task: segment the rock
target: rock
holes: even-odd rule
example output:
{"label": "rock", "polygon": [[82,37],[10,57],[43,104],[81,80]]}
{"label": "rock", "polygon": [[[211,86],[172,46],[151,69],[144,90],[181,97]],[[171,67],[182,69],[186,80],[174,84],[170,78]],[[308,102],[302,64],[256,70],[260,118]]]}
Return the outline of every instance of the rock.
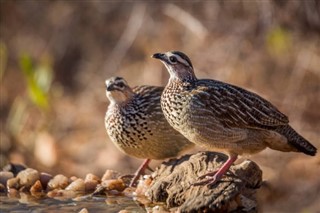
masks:
{"label": "rock", "polygon": [[77,213],[89,213],[89,212],[86,208],[84,208],[82,209]]}
{"label": "rock", "polygon": [[49,190],[58,189],[62,189],[66,188],[69,184],[69,179],[65,176],[61,174],[57,174],[59,175],[54,176],[54,178],[49,181],[47,186]]}
{"label": "rock", "polygon": [[145,175],[142,180],[141,178],[139,181],[136,189],[135,192],[137,196],[144,196],[147,190],[149,189],[153,179],[151,176],[152,175]]}
{"label": "rock", "polygon": [[198,181],[198,177],[207,173],[207,170],[217,170],[227,158],[224,154],[209,152],[202,152],[192,155],[187,155],[177,159],[162,163],[159,169],[152,174],[153,180],[149,188],[146,192],[146,196],[153,202],[165,202],[168,208],[178,207],[179,212],[227,212],[236,211],[240,209],[246,212],[253,212],[257,211],[256,192],[262,182],[262,172],[258,166],[253,162],[248,160],[238,165],[231,166],[230,171],[219,181],[214,185],[210,187],[206,186],[193,186],[192,184]]}
{"label": "rock", "polygon": [[8,191],[11,189],[16,189],[17,191],[20,187],[19,180],[19,178],[16,177],[12,178],[11,178],[7,180],[7,185],[6,183]]}
{"label": "rock", "polygon": [[114,179],[112,180],[106,180],[102,181],[101,186],[102,184],[102,188],[103,186],[107,192],[108,191],[115,190],[120,192],[124,190],[126,187],[126,186],[122,179]]}
{"label": "rock", "polygon": [[78,179],[74,181],[64,189],[67,190],[72,191],[80,193],[84,193],[85,191],[85,184],[83,179],[79,178]]}
{"label": "rock", "polygon": [[0,174],[0,184],[4,185],[5,187],[7,183],[7,180],[14,177],[13,173],[11,172],[5,171],[1,171]]}
{"label": "rock", "polygon": [[7,196],[10,198],[14,198],[12,199],[18,198],[20,193],[19,192],[17,189],[13,188],[9,188],[7,192]]}
{"label": "rock", "polygon": [[106,170],[106,171],[101,179],[103,181],[105,180],[116,179],[120,176],[119,172],[112,170]]}
{"label": "rock", "polygon": [[74,198],[79,195],[78,194],[78,193],[74,191],[70,190],[63,190],[59,189],[55,189],[47,193],[47,195],[49,198],[53,198],[55,199],[64,201],[67,200]]}
{"label": "rock", "polygon": [[1,182],[0,185],[0,192],[3,193],[1,192],[6,192],[6,189],[5,184],[4,186]]}
{"label": "rock", "polygon": [[47,173],[41,172],[40,175],[40,180],[41,184],[45,190],[47,187],[48,183],[53,177],[52,175]]}
{"label": "rock", "polygon": [[100,184],[101,180],[98,176],[97,176],[91,173],[87,174],[85,178],[85,182],[88,181],[93,181],[91,180],[99,182]]}
{"label": "rock", "polygon": [[85,183],[85,191],[88,192],[93,192],[96,188],[97,186],[101,181],[99,177],[90,173],[88,174],[87,174],[84,181]]}
{"label": "rock", "polygon": [[28,169],[23,170],[18,173],[17,178],[19,178],[19,182],[21,186],[25,186],[26,188],[30,188],[36,181],[40,179],[40,175],[38,171],[34,169],[30,168],[26,168]]}
{"label": "rock", "polygon": [[71,182],[72,182],[78,179],[78,177],[74,176],[72,176],[69,178]]}
{"label": "rock", "polygon": [[30,189],[30,193],[33,195],[39,193],[41,193],[43,190],[43,188],[40,180],[37,180],[32,186]]}
{"label": "rock", "polygon": [[12,172],[14,175],[15,176],[20,172],[23,170],[27,169],[26,168],[24,165],[18,164],[9,163],[9,164],[3,167],[3,171]]}

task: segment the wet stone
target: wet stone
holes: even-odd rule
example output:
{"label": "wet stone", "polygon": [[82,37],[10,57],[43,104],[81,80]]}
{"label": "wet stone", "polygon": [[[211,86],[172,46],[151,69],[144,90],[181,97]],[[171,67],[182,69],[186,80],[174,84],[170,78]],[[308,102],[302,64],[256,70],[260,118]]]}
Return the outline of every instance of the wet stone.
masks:
{"label": "wet stone", "polygon": [[18,173],[17,178],[19,178],[19,182],[21,186],[25,186],[26,188],[30,188],[36,181],[40,179],[40,175],[38,171],[34,169],[30,168],[26,168],[28,169],[22,170],[22,171]]}
{"label": "wet stone", "polygon": [[32,186],[30,189],[31,194],[35,194],[43,191],[43,188],[41,183],[40,180],[37,180]]}
{"label": "wet stone", "polygon": [[13,173],[11,172],[5,171],[1,171],[0,174],[0,184],[4,185],[5,187],[7,183],[7,180],[14,177]]}
{"label": "wet stone", "polygon": [[5,192],[6,191],[6,187],[1,183],[0,184],[0,192]]}
{"label": "wet stone", "polygon": [[27,168],[23,165],[19,164],[9,163],[8,165],[4,166],[2,170],[4,171],[11,172],[12,172],[15,177],[19,172],[20,172],[26,169]]}
{"label": "wet stone", "polygon": [[120,173],[116,171],[112,170],[106,170],[106,171],[101,179],[103,182],[104,180],[117,179],[120,175]]}
{"label": "wet stone", "polygon": [[65,176],[61,174],[57,174],[59,175],[54,176],[54,178],[49,181],[47,185],[48,185],[48,189],[50,190],[57,189],[62,189],[66,188],[69,184],[69,179]]}
{"label": "wet stone", "polygon": [[53,177],[52,175],[47,173],[41,172],[40,175],[40,179],[41,185],[42,185],[44,189],[46,189],[49,182]]}
{"label": "wet stone", "polygon": [[13,178],[11,178],[7,180],[7,185],[6,183],[8,190],[12,188],[13,189],[17,189],[17,191],[20,187],[19,178],[15,177]]}
{"label": "wet stone", "polygon": [[119,192],[123,191],[126,187],[126,186],[122,179],[114,179],[110,180],[106,180],[102,181],[101,185],[108,191],[113,190],[119,191]]}
{"label": "wet stone", "polygon": [[75,191],[75,192],[84,193],[85,191],[85,183],[83,179],[79,178],[78,179],[74,181],[64,189],[66,190]]}

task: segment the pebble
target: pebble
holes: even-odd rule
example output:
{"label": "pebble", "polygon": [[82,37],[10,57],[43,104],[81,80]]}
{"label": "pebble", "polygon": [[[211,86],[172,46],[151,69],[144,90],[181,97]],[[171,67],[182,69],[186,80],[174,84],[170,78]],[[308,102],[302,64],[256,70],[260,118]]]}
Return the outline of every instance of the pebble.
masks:
{"label": "pebble", "polygon": [[4,166],[2,170],[5,171],[12,172],[14,175],[15,176],[20,172],[26,169],[26,167],[24,165],[18,164],[9,163],[8,165]]}
{"label": "pebble", "polygon": [[91,180],[89,181],[85,181],[85,191],[87,192],[91,192],[95,191],[96,188],[99,183],[97,181]]}
{"label": "pebble", "polygon": [[0,192],[5,192],[6,190],[5,184],[4,186],[1,182],[0,184]]}
{"label": "pebble", "polygon": [[149,187],[152,182],[153,179],[152,178],[150,175],[148,176],[145,175],[144,178],[145,179],[139,180],[137,187],[135,191],[135,195],[140,196],[144,196],[145,194],[145,193]]}
{"label": "pebble", "polygon": [[53,177],[52,175],[47,173],[41,172],[40,175],[40,180],[41,184],[45,190],[47,187],[48,183]]}
{"label": "pebble", "polygon": [[130,211],[126,210],[121,210],[117,213],[130,213]]}
{"label": "pebble", "polygon": [[30,188],[36,181],[40,179],[40,175],[38,171],[34,169],[30,168],[26,168],[28,169],[22,170],[22,171],[18,173],[17,178],[19,178],[19,182],[21,186],[25,186],[26,188]]}
{"label": "pebble", "polygon": [[77,194],[75,191],[67,190],[55,189],[55,190],[48,192],[47,195],[48,197],[60,200],[66,200],[74,198],[78,195]]}
{"label": "pebble", "polygon": [[35,194],[43,191],[43,188],[41,183],[40,180],[37,180],[30,189],[31,194]]}
{"label": "pebble", "polygon": [[[53,176],[50,174],[43,172],[41,173],[34,169],[30,168],[26,168],[20,165],[9,164],[6,171],[0,171],[0,192],[7,192],[8,197],[21,199],[21,202],[33,202],[33,199],[40,199],[46,196],[50,198],[61,200],[66,200],[71,199],[76,200],[84,195],[88,197],[91,192],[96,191],[99,186],[102,187],[105,192],[117,195],[128,196],[132,197],[132,194],[134,190],[131,186],[130,190],[123,192],[126,188],[126,185],[123,179],[121,179],[119,172],[112,170],[106,170],[102,178],[99,177],[91,173],[87,174],[84,179],[73,176],[69,178],[61,174]],[[89,211],[85,208],[79,212],[84,213]],[[16,171],[21,171],[15,176]]]}
{"label": "pebble", "polygon": [[13,173],[8,171],[1,171],[0,174],[0,184],[4,185],[5,187],[7,183],[7,180],[14,177]]}
{"label": "pebble", "polygon": [[88,174],[87,174],[84,181],[85,183],[85,191],[87,192],[91,192],[95,190],[97,186],[101,181],[99,177],[90,173]]}
{"label": "pebble", "polygon": [[116,171],[112,170],[106,170],[106,171],[101,179],[102,181],[107,180],[115,179],[119,177],[120,175],[120,173]]}
{"label": "pebble", "polygon": [[18,190],[13,188],[9,188],[11,189],[8,189],[8,194],[6,195],[10,198],[18,198],[20,195]]}
{"label": "pebble", "polygon": [[86,208],[84,208],[82,209],[77,213],[89,213],[89,212]]}
{"label": "pebble", "polygon": [[84,193],[85,191],[85,183],[83,179],[79,178],[78,179],[74,181],[64,189],[67,190],[68,190],[80,193]]}
{"label": "pebble", "polygon": [[91,173],[87,174],[85,178],[85,182],[88,181],[93,181],[91,180],[99,182],[100,184],[101,180],[98,176],[97,176]]}
{"label": "pebble", "polygon": [[52,179],[48,182],[47,187],[49,190],[58,189],[62,189],[66,188],[69,184],[69,179],[65,176],[61,174],[59,174],[55,176],[54,175],[53,179]]}
{"label": "pebble", "polygon": [[106,180],[102,181],[101,185],[108,191],[111,190],[116,190],[121,192],[122,191],[126,188],[126,186],[122,179],[114,179],[110,180]]}
{"label": "pebble", "polygon": [[71,176],[70,179],[71,183],[72,182],[78,179],[79,178],[75,176]]}
{"label": "pebble", "polygon": [[6,183],[8,191],[11,189],[16,189],[17,191],[20,187],[19,178],[15,177],[13,178],[11,178],[7,180],[7,185]]}

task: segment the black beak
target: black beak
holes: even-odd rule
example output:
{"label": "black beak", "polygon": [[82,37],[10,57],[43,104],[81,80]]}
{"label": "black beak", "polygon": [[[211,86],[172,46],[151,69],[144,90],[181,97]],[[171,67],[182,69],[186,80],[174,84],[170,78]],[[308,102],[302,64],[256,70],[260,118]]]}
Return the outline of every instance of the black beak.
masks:
{"label": "black beak", "polygon": [[109,91],[113,91],[114,89],[113,85],[112,84],[110,85],[106,85],[106,90]]}
{"label": "black beak", "polygon": [[165,60],[165,54],[161,53],[156,53],[151,56],[151,57],[156,59]]}

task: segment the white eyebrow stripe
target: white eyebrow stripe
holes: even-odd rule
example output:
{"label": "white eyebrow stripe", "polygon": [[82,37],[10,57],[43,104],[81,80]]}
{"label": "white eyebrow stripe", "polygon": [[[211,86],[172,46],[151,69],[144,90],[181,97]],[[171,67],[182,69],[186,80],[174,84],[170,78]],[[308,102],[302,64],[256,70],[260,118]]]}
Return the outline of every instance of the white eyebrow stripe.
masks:
{"label": "white eyebrow stripe", "polygon": [[187,62],[189,61],[187,61],[180,56],[176,54],[170,53],[168,53],[168,57],[173,56],[175,56],[179,62],[185,65],[190,67],[190,64]]}

